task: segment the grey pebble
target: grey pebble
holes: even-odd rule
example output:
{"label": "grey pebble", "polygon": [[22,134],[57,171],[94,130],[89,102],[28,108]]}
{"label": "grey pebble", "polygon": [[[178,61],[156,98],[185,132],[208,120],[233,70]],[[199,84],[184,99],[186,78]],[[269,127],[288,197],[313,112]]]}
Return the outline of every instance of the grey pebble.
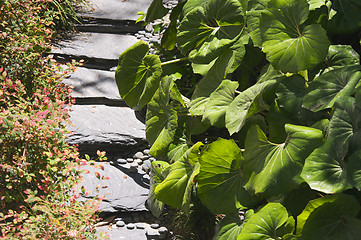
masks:
{"label": "grey pebble", "polygon": [[142,169],[147,173],[149,173],[151,168],[151,161],[149,160],[144,160],[143,162]]}
{"label": "grey pebble", "polygon": [[139,159],[136,159],[133,161],[139,165],[142,165],[143,164],[143,160]]}
{"label": "grey pebble", "polygon": [[154,223],[150,225],[152,229],[158,229],[159,228],[159,224],[155,223]]}
{"label": "grey pebble", "polygon": [[133,157],[134,158],[138,158],[139,159],[144,156],[143,152],[138,152],[134,154]]}
{"label": "grey pebble", "polygon": [[168,229],[167,228],[163,226],[164,227],[160,227],[158,230],[158,232],[161,234],[169,232],[168,231]]}
{"label": "grey pebble", "polygon": [[116,224],[117,227],[124,227],[125,226],[125,222],[120,220],[121,221],[117,221]]}
{"label": "grey pebble", "polygon": [[145,32],[145,36],[149,38],[152,37],[152,33],[147,32],[146,34]]}
{"label": "grey pebble", "polygon": [[150,228],[147,228],[146,235],[149,236],[157,236],[158,235],[158,231],[154,229]]}
{"label": "grey pebble", "polygon": [[139,229],[145,229],[145,223],[136,223],[136,228]]}
{"label": "grey pebble", "polygon": [[128,158],[125,160],[129,163],[133,163],[134,161],[134,159],[132,158]]}
{"label": "grey pebble", "polygon": [[142,30],[137,32],[139,33],[138,34],[144,35],[146,32],[147,31]]}
{"label": "grey pebble", "polygon": [[145,41],[149,41],[149,39],[145,37],[142,37],[141,40]]}
{"label": "grey pebble", "polygon": [[126,225],[127,229],[128,229],[132,230],[133,228],[134,230],[135,226],[133,223],[129,223],[128,225],[127,223],[127,227]]}
{"label": "grey pebble", "polygon": [[155,161],[157,160],[153,157],[150,157],[149,160],[151,161]]}
{"label": "grey pebble", "polygon": [[152,37],[152,39],[151,37],[149,41],[152,43],[158,43],[159,41],[159,39],[155,37]]}
{"label": "grey pebble", "polygon": [[144,149],[143,152],[143,154],[148,155],[150,153],[150,149]]}
{"label": "grey pebble", "polygon": [[143,175],[147,174],[146,173],[144,170],[140,169],[138,170],[138,174]]}
{"label": "grey pebble", "polygon": [[126,164],[127,162],[127,160],[122,158],[118,158],[120,159],[117,159],[117,163],[120,164]]}
{"label": "grey pebble", "polygon": [[151,24],[147,24],[149,25],[145,26],[145,30],[149,32],[151,32],[153,30],[153,26]]}

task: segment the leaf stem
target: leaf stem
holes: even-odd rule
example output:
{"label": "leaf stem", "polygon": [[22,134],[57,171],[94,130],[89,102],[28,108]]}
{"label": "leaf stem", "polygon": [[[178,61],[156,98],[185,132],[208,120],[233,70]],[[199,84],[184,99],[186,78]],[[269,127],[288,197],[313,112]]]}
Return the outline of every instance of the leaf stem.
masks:
{"label": "leaf stem", "polygon": [[162,66],[175,63],[183,61],[189,59],[187,57],[183,57],[183,58],[172,60],[165,62],[161,63],[161,67]]}
{"label": "leaf stem", "polygon": [[243,92],[236,90],[235,89],[235,93],[240,94]]}

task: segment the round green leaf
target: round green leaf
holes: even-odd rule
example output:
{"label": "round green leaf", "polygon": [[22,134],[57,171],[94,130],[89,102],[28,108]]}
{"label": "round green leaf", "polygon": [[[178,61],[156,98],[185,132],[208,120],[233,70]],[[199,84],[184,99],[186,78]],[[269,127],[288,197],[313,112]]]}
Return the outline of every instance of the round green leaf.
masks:
{"label": "round green leaf", "polygon": [[335,144],[332,140],[329,140],[321,147],[315,150],[306,160],[302,171],[301,176],[309,185],[312,189],[326,193],[334,193],[341,192],[352,187],[347,178],[347,174],[345,170],[346,165],[344,163],[345,153],[343,147]]}
{"label": "round green leaf", "polygon": [[350,153],[361,148],[361,109],[356,104],[356,99],[352,97],[342,97],[336,101],[335,106],[335,110],[331,118],[328,130],[328,139],[332,139],[337,142],[338,145],[344,146],[344,148],[349,150]]}
{"label": "round green leaf", "polygon": [[361,78],[361,66],[350,66],[333,70],[321,75],[313,80],[307,90],[305,96],[303,100],[303,107],[311,110],[315,112],[328,108],[332,107],[337,99],[343,96],[350,96],[355,93],[355,87],[359,82]]}
{"label": "round green leaf", "polygon": [[263,42],[262,46],[267,58],[275,68],[285,72],[291,72],[296,73],[305,70],[311,69],[324,60],[327,54],[330,43],[327,37],[326,32],[320,25],[315,24],[304,27],[301,25],[307,19],[309,12],[309,6],[306,0],[271,0],[269,3],[269,13],[262,13],[260,25],[261,35]]}
{"label": "round green leaf", "polygon": [[276,94],[278,98],[278,102],[279,106],[280,107],[286,110],[286,111],[294,116],[300,111],[300,108],[302,104],[302,100],[305,93],[306,85],[305,79],[299,75],[294,75],[290,77],[285,79],[280,83],[277,91]]}
{"label": "round green leaf", "polygon": [[240,2],[236,0],[212,0],[192,10],[185,16],[180,24],[178,32],[177,42],[180,49],[184,55],[188,55],[190,60],[195,63],[201,63],[206,64],[210,62],[221,54],[223,50],[227,48],[237,40],[237,36],[241,33],[244,27],[242,13],[242,8]]}
{"label": "round green leaf", "polygon": [[[157,199],[175,208],[183,208],[183,210],[188,211],[190,202],[191,192],[193,186],[195,182],[194,179],[199,172],[200,164],[193,159],[190,161],[190,159],[194,155],[198,156],[199,148],[204,144],[198,143],[191,148],[177,161],[172,164],[169,168],[170,172],[164,181],[163,181],[156,187],[154,191]],[[194,164],[190,162],[195,161]]]}
{"label": "round green leaf", "polygon": [[129,106],[134,109],[141,109],[151,100],[159,85],[160,79],[162,72],[161,62],[158,56],[154,55],[148,55],[149,47],[147,43],[140,41],[135,44],[122,53],[119,58],[119,62],[115,73],[115,77],[120,96],[124,99]]}
{"label": "round green leaf", "polygon": [[283,193],[288,192],[298,186],[302,181],[300,175],[304,161],[313,150],[322,143],[323,137],[322,131],[307,127],[286,124],[285,128],[287,135],[286,141],[280,144],[275,144],[268,141],[266,136],[258,126],[253,126],[249,131],[247,135],[245,152],[244,156],[245,162],[243,166],[244,173],[249,179],[246,185],[246,189],[252,191],[256,194],[263,193],[267,196],[274,196]]}
{"label": "round green leaf", "polygon": [[267,7],[269,0],[250,0],[248,1],[243,1],[245,6],[242,7],[246,9],[247,9],[246,15],[247,17],[247,25],[249,33],[254,45],[258,47],[262,47],[262,41],[260,33],[260,18],[262,14],[262,13],[267,12]]}
{"label": "round green leaf", "polygon": [[152,101],[148,103],[146,118],[146,136],[147,140],[151,146],[150,152],[154,156],[159,156],[168,150],[168,146],[172,143],[178,126],[178,119],[177,112],[169,106],[170,92],[173,82],[173,78],[166,75],[162,80],[161,84]]}
{"label": "round green leaf", "polygon": [[163,5],[163,4],[162,0],[153,0],[151,4],[148,8],[146,15],[145,22],[148,23],[149,23],[157,19],[160,19],[164,17],[169,11],[169,9],[165,8]]}
{"label": "round green leaf", "polygon": [[349,180],[350,183],[360,191],[361,189],[361,150],[359,150],[355,152],[348,158],[347,169]]}
{"label": "round green leaf", "polygon": [[360,65],[360,57],[358,53],[349,45],[331,45],[329,49],[328,54],[325,61],[327,66],[333,68],[344,66],[353,65]]}
{"label": "round green leaf", "polygon": [[226,110],[225,120],[225,124],[227,129],[231,135],[241,130],[244,125],[247,118],[265,109],[258,102],[261,97],[262,93],[267,89],[273,86],[277,83],[277,80],[270,80],[258,83],[250,87],[242,92],[231,102]]}
{"label": "round green leaf", "polygon": [[[293,233],[294,223],[293,218],[289,219],[288,214],[286,208],[279,203],[269,203],[261,209],[256,213],[251,216],[250,218],[244,225],[240,235],[238,236],[237,240],[254,240],[275,239],[273,240],[281,239],[281,237],[287,233]],[[286,233],[283,231],[278,231],[283,225],[288,223],[292,224]]]}
{"label": "round green leaf", "polygon": [[203,204],[214,214],[223,213],[231,213],[243,206],[253,205],[254,201],[242,186],[242,177],[240,169],[239,170],[242,158],[240,150],[233,140],[226,140],[220,138],[206,147],[202,153],[200,160],[201,168],[197,178],[198,184],[198,195]]}
{"label": "round green leaf", "polygon": [[214,92],[210,95],[209,100],[206,105],[202,120],[206,120],[212,125],[220,127],[224,127],[225,121],[226,110],[233,100],[235,95],[235,91],[238,87],[238,82],[228,80],[224,80]]}
{"label": "round green leaf", "polygon": [[190,103],[190,112],[195,115],[203,115],[206,105],[209,100],[210,95],[215,91],[224,79],[229,69],[229,64],[233,56],[232,51],[228,50],[221,54],[222,55],[218,57],[214,64],[208,72],[197,84],[193,93],[191,102]]}
{"label": "round green leaf", "polygon": [[[359,239],[361,232],[361,221],[356,218],[359,211],[359,203],[353,196],[342,194],[337,195],[328,196],[314,200],[310,202],[311,205],[306,207],[303,213],[297,218],[298,224],[303,225],[301,240],[317,240],[321,239],[344,240],[354,240]],[[297,225],[298,233],[300,229]]]}

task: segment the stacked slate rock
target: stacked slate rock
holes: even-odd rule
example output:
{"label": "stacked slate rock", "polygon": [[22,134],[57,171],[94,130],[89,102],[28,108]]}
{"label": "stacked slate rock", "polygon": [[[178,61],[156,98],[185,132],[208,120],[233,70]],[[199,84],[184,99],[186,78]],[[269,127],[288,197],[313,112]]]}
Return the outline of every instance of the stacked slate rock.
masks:
{"label": "stacked slate rock", "polygon": [[[134,240],[157,239],[169,239],[171,234],[165,227],[165,222],[152,216],[146,206],[146,202],[149,192],[150,178],[149,174],[151,162],[156,160],[149,155],[149,151],[145,136],[145,125],[139,118],[137,113],[130,109],[120,97],[115,81],[115,71],[118,61],[119,55],[129,47],[141,39],[151,43],[159,43],[162,33],[154,33],[152,26],[160,22],[151,23],[144,29],[140,23],[136,23],[138,11],[146,12],[152,0],[89,0],[94,10],[81,12],[82,24],[77,26],[79,32],[70,39],[57,43],[52,53],[57,61],[64,64],[73,60],[84,60],[84,65],[64,82],[74,87],[72,95],[77,102],[70,110],[70,119],[73,123],[67,128],[74,133],[67,138],[69,143],[78,145],[81,152],[95,157],[98,150],[107,152],[108,161],[101,163],[102,167],[97,169],[89,166],[83,167],[90,172],[83,176],[84,181],[83,185],[90,194],[83,199],[97,196],[106,195],[100,208],[102,216],[105,218],[104,222],[98,224],[98,231],[108,231],[111,239],[130,239]],[[169,1],[164,5],[170,9],[175,6],[176,1]],[[105,177],[109,177],[109,180],[101,180],[97,178],[95,172]]]}

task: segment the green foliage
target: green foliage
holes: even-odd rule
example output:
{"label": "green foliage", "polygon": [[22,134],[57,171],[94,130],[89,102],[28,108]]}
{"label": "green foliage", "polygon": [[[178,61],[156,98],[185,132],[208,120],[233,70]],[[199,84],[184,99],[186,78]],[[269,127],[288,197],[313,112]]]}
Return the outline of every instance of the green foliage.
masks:
{"label": "green foliage", "polygon": [[[50,45],[52,38],[56,35],[55,28],[62,27],[53,21],[58,16],[55,11],[62,14],[68,14],[62,11],[71,5],[82,1],[56,1],[6,0],[0,2],[0,62],[0,152],[0,239],[95,239],[95,230],[94,225],[97,220],[96,212],[101,199],[96,199],[83,202],[79,201],[80,194],[88,194],[84,189],[77,189],[80,182],[82,172],[79,167],[88,163],[80,158],[75,146],[70,146],[65,142],[65,137],[68,132],[65,128],[69,117],[66,106],[74,101],[69,96],[71,88],[61,83],[66,75],[75,70],[76,63],[69,64],[66,71],[62,70],[50,57],[46,57],[46,53],[50,52]],[[104,153],[99,153],[99,159],[105,159]],[[53,7],[57,5],[58,11]]]}
{"label": "green foliage", "polygon": [[[161,63],[160,85],[147,104],[147,138],[151,145],[153,155],[170,164],[162,170],[163,177],[156,182],[155,197],[173,207],[180,208],[187,212],[194,201],[221,217],[213,239],[358,239],[361,219],[359,214],[361,179],[361,109],[360,26],[361,6],[357,1],[301,0],[247,0],[209,1],[189,0],[181,3],[172,10],[168,33],[163,35],[161,59],[172,60]],[[128,68],[131,64],[120,61],[117,69]],[[175,60],[167,54],[174,54],[180,58]],[[121,92],[125,88],[118,85]],[[138,57],[132,54],[129,59]],[[185,72],[180,68],[192,70]]]}

